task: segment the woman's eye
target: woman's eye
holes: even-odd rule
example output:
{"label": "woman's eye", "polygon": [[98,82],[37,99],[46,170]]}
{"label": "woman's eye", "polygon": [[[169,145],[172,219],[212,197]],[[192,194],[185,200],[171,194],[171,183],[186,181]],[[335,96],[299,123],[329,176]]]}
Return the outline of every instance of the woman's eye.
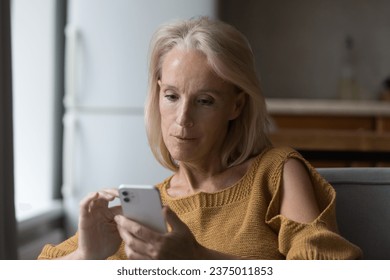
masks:
{"label": "woman's eye", "polygon": [[210,98],[201,98],[197,100],[198,104],[202,105],[209,106],[214,104],[214,100]]}
{"label": "woman's eye", "polygon": [[166,93],[164,96],[167,100],[171,101],[175,101],[179,98],[174,94],[170,93]]}

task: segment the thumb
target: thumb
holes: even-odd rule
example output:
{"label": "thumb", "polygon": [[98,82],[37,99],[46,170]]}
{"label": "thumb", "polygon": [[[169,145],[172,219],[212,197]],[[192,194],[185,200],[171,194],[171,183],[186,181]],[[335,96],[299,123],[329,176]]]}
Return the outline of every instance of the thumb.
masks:
{"label": "thumb", "polygon": [[164,206],[163,209],[163,214],[170,227],[175,231],[188,230],[188,229],[187,225],[182,222],[175,212],[171,210],[168,206]]}

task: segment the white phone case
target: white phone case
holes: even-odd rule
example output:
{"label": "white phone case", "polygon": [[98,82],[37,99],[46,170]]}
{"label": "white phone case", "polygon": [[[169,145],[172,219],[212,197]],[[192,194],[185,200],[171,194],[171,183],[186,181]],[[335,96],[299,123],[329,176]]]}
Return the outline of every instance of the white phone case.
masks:
{"label": "white phone case", "polygon": [[162,212],[162,207],[160,195],[158,190],[154,186],[150,185],[119,185],[119,194],[121,202],[122,207],[123,215],[130,219],[140,223],[158,232],[163,233],[167,232],[167,226],[164,218]]}

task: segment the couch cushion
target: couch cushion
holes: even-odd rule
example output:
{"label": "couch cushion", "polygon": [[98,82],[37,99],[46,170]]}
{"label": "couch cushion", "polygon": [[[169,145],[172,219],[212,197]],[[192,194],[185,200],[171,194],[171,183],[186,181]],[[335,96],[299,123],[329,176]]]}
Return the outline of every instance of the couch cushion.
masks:
{"label": "couch cushion", "polygon": [[319,168],[318,170],[323,176],[336,189],[336,211],[338,224],[340,232],[344,237],[360,247],[363,251],[364,259],[390,259],[390,168]]}

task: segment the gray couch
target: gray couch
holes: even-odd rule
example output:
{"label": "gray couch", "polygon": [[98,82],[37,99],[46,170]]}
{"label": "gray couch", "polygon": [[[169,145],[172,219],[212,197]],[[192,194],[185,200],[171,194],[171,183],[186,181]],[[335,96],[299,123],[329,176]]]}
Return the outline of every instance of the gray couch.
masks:
{"label": "gray couch", "polygon": [[360,247],[363,251],[363,259],[390,259],[390,168],[319,168],[318,170],[322,175],[335,189],[337,194],[336,199],[336,211],[338,224],[341,235]]}

